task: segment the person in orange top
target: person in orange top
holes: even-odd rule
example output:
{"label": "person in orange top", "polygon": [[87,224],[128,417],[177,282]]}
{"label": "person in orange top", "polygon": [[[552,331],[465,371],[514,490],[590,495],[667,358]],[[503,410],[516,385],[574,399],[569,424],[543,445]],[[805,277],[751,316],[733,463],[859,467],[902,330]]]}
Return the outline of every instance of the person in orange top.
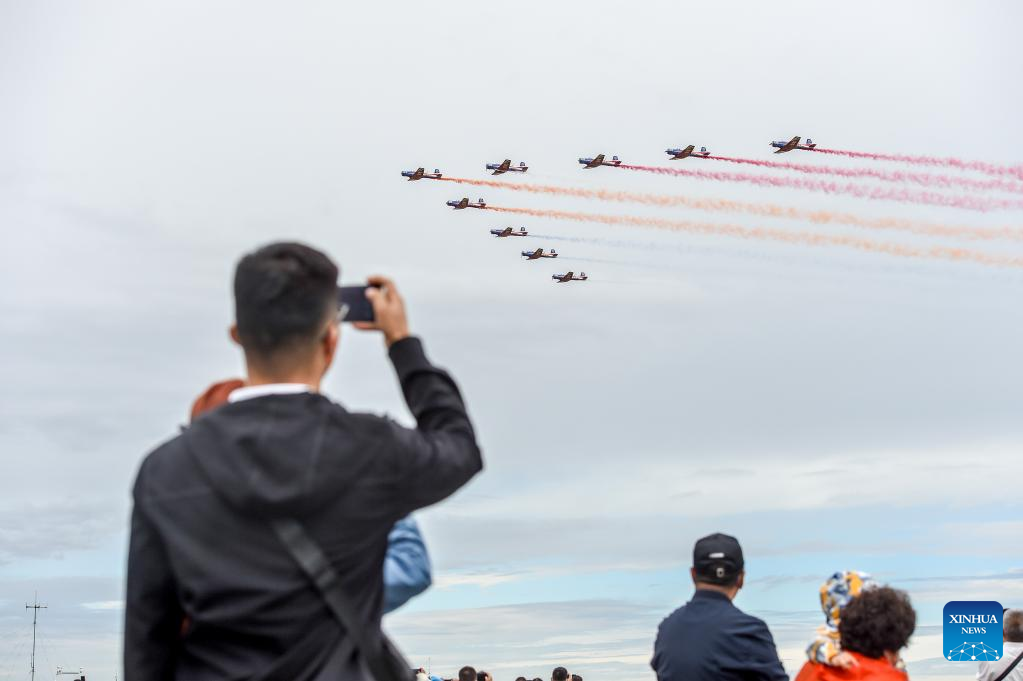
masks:
{"label": "person in orange top", "polygon": [[874,681],[907,681],[908,675],[901,669],[899,652],[906,646],[915,628],[916,614],[906,593],[889,587],[878,587],[863,591],[843,609],[839,626],[841,648],[855,659],[856,664],[846,668],[831,666],[814,661],[806,662],[794,681],[843,681],[867,679]]}

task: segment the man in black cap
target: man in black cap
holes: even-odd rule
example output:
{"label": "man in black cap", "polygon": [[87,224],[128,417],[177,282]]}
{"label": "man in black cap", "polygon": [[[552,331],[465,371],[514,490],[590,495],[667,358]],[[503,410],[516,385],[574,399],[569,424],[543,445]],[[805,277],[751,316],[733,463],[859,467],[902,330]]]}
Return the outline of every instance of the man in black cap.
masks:
{"label": "man in black cap", "polygon": [[667,617],[659,627],[651,665],[660,681],[702,681],[757,680],[780,681],[789,679],[780,661],[770,632],[762,620],[744,613],[733,605],[732,601],[744,583],[744,562],[741,547],[734,537],[718,533],[699,539],[694,546],[691,574],[696,590],[691,600]]}

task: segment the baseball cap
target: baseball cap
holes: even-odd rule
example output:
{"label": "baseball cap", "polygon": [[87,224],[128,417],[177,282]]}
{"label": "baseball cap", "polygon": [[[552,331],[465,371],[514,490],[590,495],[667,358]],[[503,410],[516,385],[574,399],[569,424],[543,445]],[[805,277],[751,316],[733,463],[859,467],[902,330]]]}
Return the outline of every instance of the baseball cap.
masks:
{"label": "baseball cap", "polygon": [[699,539],[694,546],[693,555],[693,566],[698,577],[702,581],[714,584],[724,584],[732,582],[735,578],[744,568],[744,561],[741,547],[734,537],[719,533],[715,533]]}

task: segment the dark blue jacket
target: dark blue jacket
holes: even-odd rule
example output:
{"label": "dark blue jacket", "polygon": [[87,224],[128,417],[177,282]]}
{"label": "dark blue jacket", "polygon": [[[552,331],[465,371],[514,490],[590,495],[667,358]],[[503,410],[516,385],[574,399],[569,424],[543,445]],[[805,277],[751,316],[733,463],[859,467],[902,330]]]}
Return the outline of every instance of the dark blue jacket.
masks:
{"label": "dark blue jacket", "polygon": [[780,661],[770,632],[763,621],[736,608],[727,596],[716,591],[699,589],[690,601],[667,617],[659,627],[653,658],[651,664],[659,681],[750,681],[754,680],[785,681],[789,679]]}

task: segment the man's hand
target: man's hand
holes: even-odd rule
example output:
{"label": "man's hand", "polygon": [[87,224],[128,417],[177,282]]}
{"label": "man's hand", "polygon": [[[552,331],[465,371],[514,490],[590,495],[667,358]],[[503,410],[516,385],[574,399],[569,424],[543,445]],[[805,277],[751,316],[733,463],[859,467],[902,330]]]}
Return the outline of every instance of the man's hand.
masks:
{"label": "man's hand", "polygon": [[403,300],[393,281],[388,278],[378,275],[368,277],[367,282],[370,287],[365,292],[373,307],[375,322],[355,322],[354,327],[365,330],[378,330],[383,333],[386,345],[389,347],[394,343],[409,336],[409,329]]}

